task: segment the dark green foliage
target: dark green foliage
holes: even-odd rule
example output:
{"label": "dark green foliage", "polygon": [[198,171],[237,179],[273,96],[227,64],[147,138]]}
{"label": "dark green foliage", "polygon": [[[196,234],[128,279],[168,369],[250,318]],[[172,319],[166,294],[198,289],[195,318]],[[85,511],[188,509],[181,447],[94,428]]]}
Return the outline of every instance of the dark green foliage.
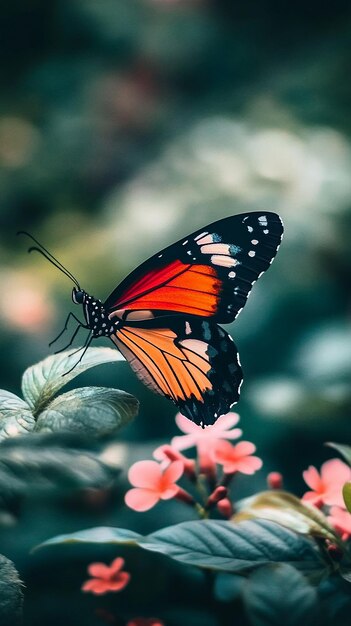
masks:
{"label": "dark green foliage", "polygon": [[304,576],[289,564],[280,564],[278,565],[268,565],[258,569],[250,575],[243,587],[243,600],[251,626],[301,626],[309,626],[318,613],[318,598],[316,589],[309,584]]}
{"label": "dark green foliage", "polygon": [[23,598],[22,583],[19,577],[19,575],[13,563],[8,559],[2,555],[0,555],[0,623],[4,626],[20,626],[22,623],[22,612]]}

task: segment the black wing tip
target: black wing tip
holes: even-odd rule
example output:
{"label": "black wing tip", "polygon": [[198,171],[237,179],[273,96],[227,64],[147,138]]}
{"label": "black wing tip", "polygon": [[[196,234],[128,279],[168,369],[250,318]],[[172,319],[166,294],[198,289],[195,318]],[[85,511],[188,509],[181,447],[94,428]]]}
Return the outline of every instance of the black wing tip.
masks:
{"label": "black wing tip", "polygon": [[194,397],[188,400],[178,404],[178,408],[183,415],[199,426],[203,428],[214,425],[218,418],[227,414],[230,410],[239,400],[239,393],[238,391],[237,399],[233,401],[228,401],[224,404],[222,399],[221,406],[216,410],[206,402],[206,398],[204,398],[204,402],[198,401]]}

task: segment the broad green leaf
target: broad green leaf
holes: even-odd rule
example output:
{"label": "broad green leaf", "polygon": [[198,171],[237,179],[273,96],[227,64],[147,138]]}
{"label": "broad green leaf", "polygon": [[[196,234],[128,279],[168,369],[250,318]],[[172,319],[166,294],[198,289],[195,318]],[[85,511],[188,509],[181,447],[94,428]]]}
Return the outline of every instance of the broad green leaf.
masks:
{"label": "broad green leaf", "polygon": [[35,430],[41,432],[57,432],[68,431],[94,437],[108,435],[114,433],[136,416],[139,402],[132,395],[119,390],[102,387],[85,387],[70,391],[55,398],[37,418]]}
{"label": "broad green leaf", "polygon": [[243,587],[243,596],[244,604],[251,626],[308,626],[317,613],[318,605],[318,598],[316,589],[309,584],[304,576],[294,567],[288,564],[280,564],[274,565],[270,564],[255,570],[250,576]]}
{"label": "broad green leaf", "polygon": [[239,512],[234,516],[234,520],[238,521],[252,519],[266,519],[280,524],[298,533],[328,538],[334,541],[336,536],[335,532],[328,522],[323,513],[316,508],[303,503],[295,496],[287,492],[275,490],[258,493],[259,494],[241,501],[237,505]]}
{"label": "broad green leaf", "polygon": [[32,412],[27,403],[14,394],[5,390],[0,390],[0,441],[14,436],[32,431],[35,425],[35,421]]}
{"label": "broad green leaf", "polygon": [[0,555],[0,623],[5,626],[7,624],[13,626],[20,626],[22,623],[22,611],[23,599],[22,584],[17,571],[13,563],[3,555]]}
{"label": "broad green leaf", "polygon": [[347,509],[350,514],[351,512],[351,482],[348,482],[344,484],[343,489],[343,498]]}
{"label": "broad green leaf", "polygon": [[[318,551],[312,542],[288,530],[277,524],[266,521],[246,521],[236,524],[231,522],[212,520],[185,522],[165,528],[145,537],[128,535],[128,543],[132,542],[147,550],[163,554],[183,563],[220,571],[241,572],[249,570],[260,565],[272,562],[289,562],[300,568],[309,572],[323,569],[324,564]],[[76,542],[109,543],[125,543],[123,529],[103,528],[94,529],[57,537],[45,542],[42,546]]]}
{"label": "broad green leaf", "polygon": [[70,445],[70,441],[66,440],[69,447],[64,446],[65,437],[61,437],[62,445],[51,441],[52,435],[44,435],[33,434],[5,440],[1,445],[0,466],[0,493],[6,502],[6,497],[13,499],[30,496],[43,491],[50,493],[85,488],[107,487],[119,472],[119,468],[109,466],[92,453],[80,448],[76,449]]}
{"label": "broad green leaf", "polygon": [[321,560],[319,554],[311,542],[279,525],[265,520],[256,521],[252,520],[237,523],[213,520],[186,522],[160,530],[144,539],[141,547],[165,554],[181,562],[208,568],[236,572],[242,571],[269,562],[290,562],[303,569],[317,569],[321,567]]}
{"label": "broad green leaf", "polygon": [[[72,350],[50,356],[38,363],[28,368],[24,373],[22,379],[22,392],[24,397],[36,417],[46,407],[58,390],[83,372],[95,366],[110,362],[114,362],[124,360],[121,354],[116,350],[109,348],[102,348],[98,347],[88,349],[81,362],[76,365],[82,353]],[[69,371],[74,366],[73,370]]]}
{"label": "broad green leaf", "polygon": [[346,445],[332,442],[329,442],[325,445],[334,449],[340,453],[340,454],[351,467],[351,446]]}
{"label": "broad green leaf", "polygon": [[143,538],[143,536],[131,530],[121,528],[105,527],[97,527],[86,530],[78,531],[74,533],[58,535],[44,542],[34,549],[50,546],[66,544],[86,543],[109,544],[122,544],[139,545]]}

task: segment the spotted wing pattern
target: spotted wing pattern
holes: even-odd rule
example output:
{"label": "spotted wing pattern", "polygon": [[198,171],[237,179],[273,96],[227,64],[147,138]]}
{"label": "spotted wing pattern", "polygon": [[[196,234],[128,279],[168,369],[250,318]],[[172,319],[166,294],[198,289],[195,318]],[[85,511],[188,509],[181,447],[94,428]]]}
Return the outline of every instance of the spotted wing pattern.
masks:
{"label": "spotted wing pattern", "polygon": [[253,284],[262,273],[267,270],[275,256],[282,238],[283,226],[279,216],[270,212],[253,212],[234,216],[215,222],[172,245],[152,257],[137,268],[117,287],[104,304],[111,318],[115,316],[126,321],[146,319],[170,313],[175,314],[194,315],[207,318],[214,318],[216,322],[228,323],[233,321],[245,304]]}
{"label": "spotted wing pattern", "polygon": [[178,317],[172,316],[146,322],[121,326],[111,338],[117,347],[129,362],[136,375],[152,390],[169,398],[178,406],[181,412],[196,423],[203,426],[213,424],[220,415],[228,412],[232,404],[238,400],[242,376],[236,348],[230,336],[220,327],[206,319]]}

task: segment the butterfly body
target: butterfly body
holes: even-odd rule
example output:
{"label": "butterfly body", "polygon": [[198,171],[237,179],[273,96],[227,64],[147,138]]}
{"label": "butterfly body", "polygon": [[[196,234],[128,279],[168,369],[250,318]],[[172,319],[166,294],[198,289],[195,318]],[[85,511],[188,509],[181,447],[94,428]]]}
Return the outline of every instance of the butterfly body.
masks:
{"label": "butterfly body", "polygon": [[236,347],[231,337],[218,323],[230,323],[235,319],[245,304],[253,284],[268,268],[275,256],[282,238],[283,226],[278,215],[268,212],[252,212],[223,219],[211,224],[166,248],[143,263],[118,285],[104,303],[79,288],[72,291],[73,303],[82,305],[86,324],[80,324],[91,331],[88,345],[92,338],[109,337],[125,357],[138,377],[152,390],[171,399],[186,417],[203,426],[212,424],[238,400],[242,378],[242,372]]}

